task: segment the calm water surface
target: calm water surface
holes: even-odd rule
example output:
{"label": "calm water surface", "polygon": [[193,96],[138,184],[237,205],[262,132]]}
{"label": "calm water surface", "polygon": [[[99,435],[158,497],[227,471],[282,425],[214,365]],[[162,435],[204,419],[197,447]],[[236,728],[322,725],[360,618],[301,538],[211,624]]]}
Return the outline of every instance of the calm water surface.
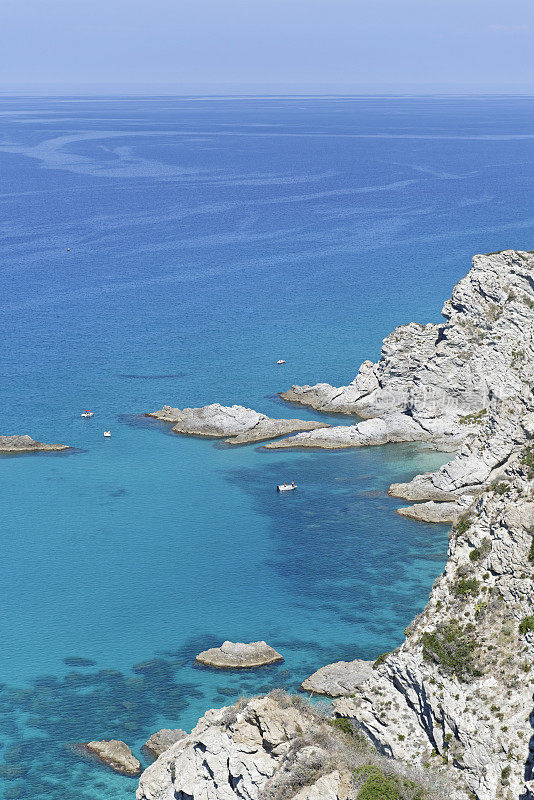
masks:
{"label": "calm water surface", "polygon": [[[413,523],[394,514],[398,503],[385,493],[389,484],[438,466],[446,457],[409,444],[342,452],[271,452],[170,435],[166,427],[137,416],[165,404],[241,403],[273,415],[295,416],[295,408],[282,406],[275,393],[294,383],[351,381],[364,358],[377,359],[382,338],[400,322],[439,320],[442,302],[469,267],[471,254],[511,247],[533,249],[533,100],[520,98],[355,100],[223,99],[23,99],[0,101],[1,316],[0,431],[73,444],[75,453],[0,458],[2,533],[0,629],[0,773],[4,800],[126,800],[134,797],[135,783],[79,758],[71,744],[93,738],[123,738],[136,750],[161,725],[190,728],[205,709],[280,685],[293,690],[311,671],[332,660],[373,657],[400,644],[403,629],[422,607],[446,557],[447,528]],[[223,640],[267,640],[287,657],[282,665],[237,675],[195,667],[194,654]],[[273,486],[280,480],[297,480],[299,491],[278,497]],[[85,406],[96,411],[92,421],[78,417]],[[301,418],[318,418],[311,411],[297,410]]]}

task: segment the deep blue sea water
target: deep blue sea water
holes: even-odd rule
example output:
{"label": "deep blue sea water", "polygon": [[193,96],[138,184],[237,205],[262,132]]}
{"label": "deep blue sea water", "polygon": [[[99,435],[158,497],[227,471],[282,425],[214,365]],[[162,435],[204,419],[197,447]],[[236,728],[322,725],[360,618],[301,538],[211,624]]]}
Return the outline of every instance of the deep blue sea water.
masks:
{"label": "deep blue sea water", "polygon": [[[1,316],[0,431],[75,445],[76,453],[0,458],[1,555],[0,562],[0,773],[4,800],[126,800],[134,797],[136,783],[80,758],[70,747],[78,740],[121,737],[136,750],[158,726],[190,728],[205,709],[280,685],[294,690],[311,671],[335,659],[375,656],[400,644],[404,628],[422,607],[446,557],[447,528],[413,523],[394,514],[398,503],[386,494],[387,485],[440,465],[447,457],[410,444],[337,452],[271,452],[170,435],[166,427],[137,416],[164,405],[244,404],[273,415],[317,418],[315,413],[282,405],[275,394],[295,382],[350,382],[363,358],[377,359],[382,338],[399,323],[438,320],[442,304],[476,252],[534,247],[534,119],[532,98],[323,99],[57,99],[5,98],[0,101]],[[245,641],[265,639],[287,657],[283,665],[234,675],[195,667],[194,654],[225,639]],[[297,480],[299,491],[279,497],[273,489],[279,480]],[[96,411],[92,421],[79,418],[85,406]]]}

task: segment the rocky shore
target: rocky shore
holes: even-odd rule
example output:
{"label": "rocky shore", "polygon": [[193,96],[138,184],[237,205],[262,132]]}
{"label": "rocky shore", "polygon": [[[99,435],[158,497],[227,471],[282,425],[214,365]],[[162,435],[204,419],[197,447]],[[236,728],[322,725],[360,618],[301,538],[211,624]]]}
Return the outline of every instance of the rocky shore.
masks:
{"label": "rocky shore", "polygon": [[384,784],[371,770],[374,795],[356,781],[362,762],[351,736],[356,729],[398,768],[407,763],[431,777],[424,795],[414,789],[410,797],[435,796],[442,775],[451,800],[534,800],[534,721],[532,683],[534,664],[534,404],[534,255],[524,252],[506,251],[474,258],[472,271],[457,285],[443,309],[445,324],[405,325],[386,338],[379,363],[364,362],[352,384],[338,388],[323,384],[293,388],[281,396],[321,411],[354,414],[367,419],[356,424],[303,433],[267,446],[339,447],[373,445],[394,441],[425,441],[441,449],[456,451],[455,457],[441,469],[390,487],[390,494],[417,504],[400,510],[402,514],[427,521],[454,521],[445,571],[434,583],[427,608],[405,629],[405,641],[396,651],[379,656],[375,662],[338,662],[320,669],[301,684],[304,691],[331,696],[346,746],[342,749],[327,720],[318,721],[313,710],[270,696],[207,712],[190,735],[169,748],[141,777],[137,800],[204,800],[346,800],[361,797],[401,797],[411,781]]}
{"label": "rocky shore", "polygon": [[55,452],[70,449],[69,446],[58,444],[47,444],[34,440],[28,435],[2,435],[0,438],[0,453],[14,453],[47,452]]}
{"label": "rocky shore", "polygon": [[299,431],[309,431],[329,426],[326,423],[293,419],[274,419],[248,408],[237,405],[226,407],[216,403],[199,408],[187,408],[181,409],[165,406],[159,411],[148,413],[147,416],[171,423],[173,432],[181,434],[225,439],[225,443],[234,445],[247,444],[259,442]]}

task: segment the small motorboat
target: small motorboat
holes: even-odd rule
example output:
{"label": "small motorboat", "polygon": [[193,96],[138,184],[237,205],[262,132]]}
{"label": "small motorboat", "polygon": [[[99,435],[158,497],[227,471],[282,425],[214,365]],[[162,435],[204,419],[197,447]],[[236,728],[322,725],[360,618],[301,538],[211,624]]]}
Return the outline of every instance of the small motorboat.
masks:
{"label": "small motorboat", "polygon": [[88,409],[86,409],[81,413],[81,417],[84,418],[90,418],[94,416],[94,412],[93,412]]}
{"label": "small motorboat", "polygon": [[290,483],[289,484],[284,482],[283,484],[277,485],[277,490],[278,492],[295,490],[297,486],[294,482]]}
{"label": "small motorboat", "polygon": [[286,361],[282,359],[281,359],[276,362],[278,364],[276,365],[281,365],[286,363]]}
{"label": "small motorboat", "polygon": [[111,432],[109,429],[108,431],[104,431],[103,435],[107,438],[111,437]]}

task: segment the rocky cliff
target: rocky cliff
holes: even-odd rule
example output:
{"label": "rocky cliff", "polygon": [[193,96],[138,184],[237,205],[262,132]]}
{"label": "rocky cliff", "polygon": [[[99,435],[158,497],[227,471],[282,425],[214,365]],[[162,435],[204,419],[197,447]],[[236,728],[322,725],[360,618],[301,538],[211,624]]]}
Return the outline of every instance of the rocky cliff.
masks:
{"label": "rocky cliff", "polygon": [[452,530],[448,561],[444,574],[435,582],[427,608],[406,630],[406,640],[397,651],[379,658],[372,673],[344,686],[345,699],[334,701],[338,713],[356,720],[381,751],[397,758],[454,773],[459,796],[484,800],[534,798],[534,717],[532,713],[534,654],[533,578],[534,556],[534,486],[533,447],[525,447],[505,470],[499,483],[483,493]]}
{"label": "rocky cliff", "polygon": [[[323,668],[302,683],[305,690],[332,695],[338,717],[355,725],[391,763],[407,763],[449,781],[448,796],[460,800],[534,800],[534,722],[532,677],[534,668],[534,329],[534,257],[531,253],[509,251],[474,258],[473,269],[456,287],[443,309],[443,325],[405,325],[386,338],[379,363],[364,362],[352,384],[337,389],[326,384],[293,388],[283,397],[322,410],[369,417],[359,424],[305,432],[269,446],[358,446],[394,441],[421,440],[457,452],[454,458],[438,471],[389,488],[391,493],[411,501],[428,501],[408,511],[418,518],[454,519],[445,571],[435,582],[428,605],[405,631],[406,639],[398,650],[380,657],[374,662],[340,662]],[[137,800],[342,800],[360,797],[400,798],[409,781],[367,795],[355,781],[362,759],[335,744],[324,720],[318,728],[311,711],[280,709],[277,701],[262,697],[233,710],[209,711],[188,738],[176,744],[142,775]],[[307,779],[297,782],[302,764]]]}
{"label": "rocky cliff", "polygon": [[[341,728],[324,714],[299,698],[290,697],[282,692],[275,692],[265,697],[244,701],[234,706],[207,712],[190,734],[167,750],[142,774],[136,800],[351,800],[364,789],[384,789],[384,800],[421,800],[421,781],[428,785],[428,778],[423,774],[403,767],[369,752],[365,742],[347,725]],[[434,781],[433,797],[441,796]],[[368,792],[368,798],[381,796]]]}

